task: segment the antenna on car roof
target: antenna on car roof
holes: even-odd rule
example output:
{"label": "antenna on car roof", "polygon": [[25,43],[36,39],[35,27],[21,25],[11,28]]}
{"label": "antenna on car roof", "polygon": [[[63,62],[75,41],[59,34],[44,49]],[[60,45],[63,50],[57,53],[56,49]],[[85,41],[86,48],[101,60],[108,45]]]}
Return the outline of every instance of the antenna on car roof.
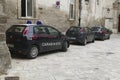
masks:
{"label": "antenna on car roof", "polygon": [[41,25],[42,23],[39,19],[36,23],[37,25]]}
{"label": "antenna on car roof", "polygon": [[28,19],[27,24],[32,24],[32,22],[33,21],[29,20]]}

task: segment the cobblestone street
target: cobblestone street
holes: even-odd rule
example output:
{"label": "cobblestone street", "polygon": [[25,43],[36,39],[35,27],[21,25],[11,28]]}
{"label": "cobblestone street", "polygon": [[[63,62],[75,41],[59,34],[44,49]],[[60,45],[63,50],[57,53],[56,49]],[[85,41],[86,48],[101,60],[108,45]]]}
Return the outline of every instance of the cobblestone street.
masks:
{"label": "cobblestone street", "polygon": [[11,68],[8,72],[8,74],[4,75],[1,76],[0,80],[4,80],[5,77],[12,76],[19,76],[20,78],[20,80],[120,80],[120,35],[113,34],[110,40],[100,41],[95,41],[95,43],[91,43],[84,46],[72,44],[68,50],[67,52],[50,52],[43,54],[45,55],[40,55],[35,59],[30,59],[32,60],[26,59],[22,56],[13,56],[12,61],[12,70]]}

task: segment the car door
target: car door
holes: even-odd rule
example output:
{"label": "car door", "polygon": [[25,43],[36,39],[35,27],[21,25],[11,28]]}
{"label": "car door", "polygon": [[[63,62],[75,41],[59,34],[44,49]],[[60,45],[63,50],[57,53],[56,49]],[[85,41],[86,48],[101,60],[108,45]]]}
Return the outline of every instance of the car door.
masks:
{"label": "car door", "polygon": [[36,26],[38,27],[34,27],[34,35],[38,38],[34,41],[36,41],[37,45],[39,45],[40,49],[40,53],[41,52],[49,51],[50,50],[48,44],[49,41],[48,40],[49,35],[48,34],[45,26]]}
{"label": "car door", "polygon": [[62,44],[63,40],[61,37],[60,32],[56,29],[52,27],[48,26],[50,27],[47,27],[48,38],[49,48],[51,50],[61,49],[62,48]]}
{"label": "car door", "polygon": [[48,40],[50,41],[48,41],[50,44],[50,50],[52,50],[61,49],[62,47],[63,39],[61,37],[60,32],[56,29],[52,27],[48,26],[50,27],[47,27],[47,30],[49,38]]}

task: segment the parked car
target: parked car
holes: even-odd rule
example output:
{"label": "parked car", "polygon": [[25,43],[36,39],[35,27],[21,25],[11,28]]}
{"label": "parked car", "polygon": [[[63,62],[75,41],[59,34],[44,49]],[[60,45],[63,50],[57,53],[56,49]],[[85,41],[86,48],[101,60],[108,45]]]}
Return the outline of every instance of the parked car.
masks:
{"label": "parked car", "polygon": [[112,31],[104,27],[100,27],[102,26],[98,27],[92,27],[91,29],[94,33],[95,31],[95,39],[102,39],[100,40],[110,39],[110,35],[112,34]]}
{"label": "parked car", "polygon": [[67,51],[68,46],[69,48],[69,43],[65,35],[64,35],[56,29],[50,26],[46,25],[42,25],[28,24],[22,24],[18,25],[14,25],[9,28],[6,32],[6,42],[9,49],[11,53],[13,52],[17,52],[22,54],[27,55],[28,58],[36,58],[38,54],[39,53],[53,50],[57,50],[59,49],[63,51]]}
{"label": "parked car", "polygon": [[95,40],[94,36],[94,32],[92,32],[90,28],[86,27],[81,27],[73,26],[71,27],[67,30],[66,35],[67,36],[69,41],[72,42],[77,42],[82,44],[85,45],[88,43],[86,42],[94,42]]}

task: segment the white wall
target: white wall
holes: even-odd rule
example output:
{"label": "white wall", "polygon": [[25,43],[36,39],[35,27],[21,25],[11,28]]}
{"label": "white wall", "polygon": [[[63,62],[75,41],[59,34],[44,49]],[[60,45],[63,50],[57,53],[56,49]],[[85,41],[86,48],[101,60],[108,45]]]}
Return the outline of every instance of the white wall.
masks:
{"label": "white wall", "polygon": [[[38,5],[41,7],[54,7],[56,3],[56,1],[59,1],[57,0],[38,0]],[[64,11],[68,13],[69,11],[69,0],[59,0],[60,2],[60,10]]]}
{"label": "white wall", "polygon": [[[92,22],[92,20],[95,21],[93,20],[98,20],[98,22],[100,18],[101,19],[105,17],[106,18],[113,18],[113,2],[116,0],[99,0],[99,4],[97,4],[97,0],[89,0],[89,1],[88,5],[85,4],[85,0],[82,0],[82,8],[81,19],[82,17],[81,21],[81,25],[85,26],[90,25],[88,24]],[[109,7],[110,11],[108,14],[107,10]]]}

